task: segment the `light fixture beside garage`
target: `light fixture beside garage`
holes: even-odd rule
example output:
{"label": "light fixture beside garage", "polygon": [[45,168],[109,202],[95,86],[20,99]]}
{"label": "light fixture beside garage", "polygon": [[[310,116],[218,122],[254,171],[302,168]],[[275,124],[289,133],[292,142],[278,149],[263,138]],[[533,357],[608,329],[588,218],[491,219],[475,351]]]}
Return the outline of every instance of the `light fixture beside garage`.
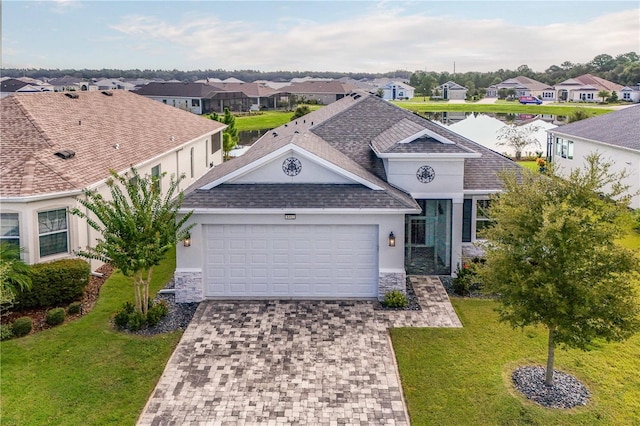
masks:
{"label": "light fixture beside garage", "polygon": [[184,247],[190,247],[191,245],[191,237],[190,233],[187,233],[184,238],[183,243]]}
{"label": "light fixture beside garage", "polygon": [[395,247],[396,245],[396,241],[395,236],[393,232],[390,232],[388,240],[388,243],[389,247]]}

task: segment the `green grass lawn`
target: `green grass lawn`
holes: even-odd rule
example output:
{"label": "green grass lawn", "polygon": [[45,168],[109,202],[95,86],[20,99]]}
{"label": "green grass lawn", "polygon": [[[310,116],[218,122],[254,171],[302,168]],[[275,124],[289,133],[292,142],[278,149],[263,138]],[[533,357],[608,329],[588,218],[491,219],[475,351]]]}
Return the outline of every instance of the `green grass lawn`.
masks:
{"label": "green grass lawn", "polygon": [[[96,305],[89,314],[77,320],[52,329],[25,337],[0,343],[1,365],[1,409],[0,425],[101,425],[105,424],[134,425],[182,333],[178,332],[152,337],[140,337],[113,331],[109,323],[110,318],[126,300],[133,300],[132,281],[115,272],[103,286]],[[171,251],[166,262],[155,268],[151,288],[152,295],[164,286],[175,270],[175,252]]]}
{"label": "green grass lawn", "polygon": [[[289,122],[293,115],[293,111],[264,111],[254,114],[240,116],[236,117],[236,127],[239,131],[256,130],[271,129]],[[320,108],[323,106],[317,105],[308,105],[312,111]]]}
{"label": "green grass lawn", "polygon": [[390,101],[394,104],[414,112],[474,112],[497,113],[547,114],[565,116],[570,115],[576,108],[580,108],[594,115],[599,115],[614,111],[613,109],[602,107],[585,107],[581,105],[569,106],[524,105],[510,102],[491,104],[484,104],[472,103],[456,104],[436,102],[428,102]]}
{"label": "green grass lawn", "polygon": [[522,397],[511,387],[510,374],[517,365],[533,363],[544,365],[546,358],[546,332],[539,328],[526,328],[524,332],[511,329],[508,325],[499,323],[494,309],[496,301],[453,298],[452,302],[465,328],[460,329],[415,328],[393,329],[391,335],[412,425],[640,425],[640,377],[638,371],[640,348],[640,334],[623,343],[615,343],[598,346],[589,352],[557,350],[555,368],[575,374],[592,392],[592,402],[588,406],[565,411],[541,408]]}
{"label": "green grass lawn", "polygon": [[539,167],[536,162],[537,161],[520,161],[516,163],[523,167],[532,171],[537,172],[539,171]]}

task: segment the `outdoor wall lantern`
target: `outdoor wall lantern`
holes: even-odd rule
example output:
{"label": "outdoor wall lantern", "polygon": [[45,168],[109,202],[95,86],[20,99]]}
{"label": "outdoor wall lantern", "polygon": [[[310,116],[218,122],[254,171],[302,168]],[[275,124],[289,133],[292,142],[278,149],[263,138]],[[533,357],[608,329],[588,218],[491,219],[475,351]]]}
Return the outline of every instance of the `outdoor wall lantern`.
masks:
{"label": "outdoor wall lantern", "polygon": [[395,236],[393,232],[390,232],[388,242],[389,247],[395,247],[396,243],[396,241]]}
{"label": "outdoor wall lantern", "polygon": [[184,248],[185,247],[190,247],[191,245],[191,237],[190,233],[187,233],[183,241]]}

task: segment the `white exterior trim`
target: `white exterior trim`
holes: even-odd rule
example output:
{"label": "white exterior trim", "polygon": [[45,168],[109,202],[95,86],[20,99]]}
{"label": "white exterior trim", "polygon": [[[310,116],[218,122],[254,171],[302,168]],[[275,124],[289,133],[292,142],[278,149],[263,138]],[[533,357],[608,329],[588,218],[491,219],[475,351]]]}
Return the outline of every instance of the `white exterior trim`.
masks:
{"label": "white exterior trim", "polygon": [[420,209],[411,209],[407,208],[394,210],[384,209],[350,208],[352,209],[312,208],[262,208],[256,209],[230,208],[198,208],[194,209],[184,208],[179,209],[179,214],[186,214],[192,211],[194,215],[199,214],[285,214],[311,214],[328,215],[343,214],[356,215],[364,212],[373,214],[388,215],[396,215],[400,213],[408,214],[420,212]]}

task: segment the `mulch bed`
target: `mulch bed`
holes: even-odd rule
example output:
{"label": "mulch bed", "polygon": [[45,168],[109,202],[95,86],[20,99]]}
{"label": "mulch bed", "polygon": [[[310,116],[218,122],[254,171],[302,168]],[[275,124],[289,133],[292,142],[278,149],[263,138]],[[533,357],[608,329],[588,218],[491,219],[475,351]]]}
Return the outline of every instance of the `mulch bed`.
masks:
{"label": "mulch bed", "polygon": [[[95,271],[103,275],[101,277],[91,274],[89,283],[85,289],[83,297],[79,301],[81,304],[81,310],[79,314],[71,315],[66,315],[65,323],[75,320],[89,313],[94,306],[99,296],[100,288],[109,277],[114,269],[111,265],[105,264]],[[16,318],[27,316],[31,318],[33,322],[33,328],[31,333],[35,333],[52,327],[45,323],[46,312],[54,307],[47,308],[41,308],[10,312],[10,313],[2,317],[2,323],[12,323]]]}

